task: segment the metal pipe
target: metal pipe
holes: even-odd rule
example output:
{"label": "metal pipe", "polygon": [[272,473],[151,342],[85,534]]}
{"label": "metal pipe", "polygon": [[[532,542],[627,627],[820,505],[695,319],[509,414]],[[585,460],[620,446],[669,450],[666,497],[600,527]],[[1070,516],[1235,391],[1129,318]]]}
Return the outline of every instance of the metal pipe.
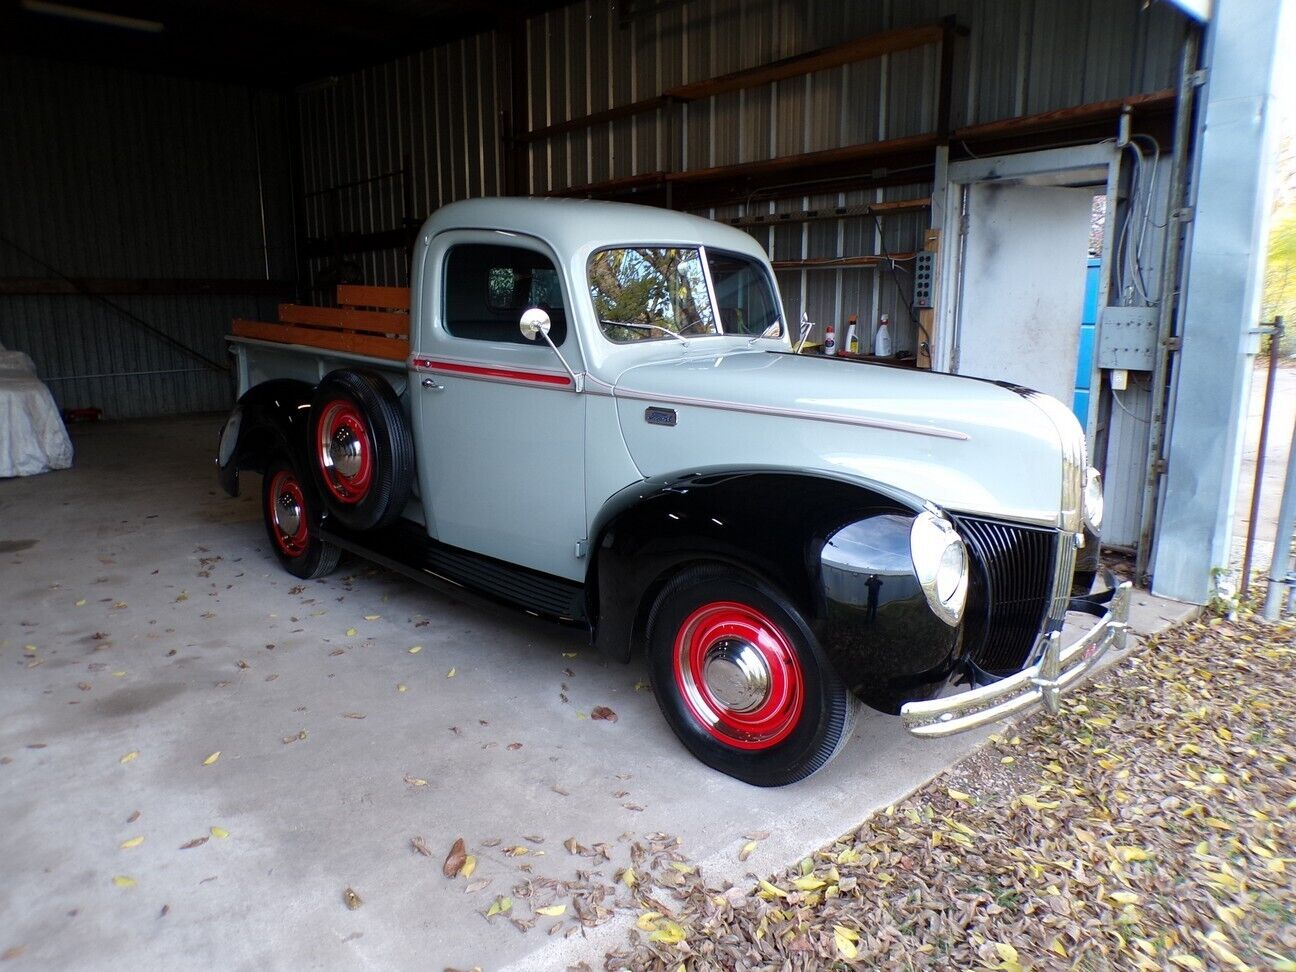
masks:
{"label": "metal pipe", "polygon": [[1249,512],[1248,526],[1243,558],[1239,592],[1239,598],[1244,600],[1249,590],[1252,558],[1254,549],[1261,496],[1267,442],[1277,370],[1279,364],[1280,346],[1284,331],[1283,316],[1277,316],[1271,325],[1258,329],[1263,333],[1268,333],[1271,338],[1268,369],[1259,435],[1254,480]]}
{"label": "metal pipe", "polygon": [[1162,250],[1162,269],[1159,293],[1158,333],[1152,378],[1152,408],[1149,422],[1147,464],[1140,515],[1135,574],[1141,583],[1147,583],[1157,504],[1163,472],[1162,451],[1164,447],[1171,346],[1177,300],[1187,186],[1188,155],[1195,95],[1202,79],[1197,69],[1201,37],[1200,27],[1189,25],[1182,52],[1180,81],[1176,108],[1171,177],[1167,200],[1167,215]]}
{"label": "metal pipe", "polygon": [[1291,447],[1288,456],[1284,490],[1279,513],[1271,565],[1268,578],[1269,584],[1264,609],[1264,616],[1270,620],[1276,620],[1286,601],[1287,610],[1292,610],[1296,595],[1296,573],[1293,569],[1291,554],[1293,538],[1296,534],[1296,426],[1294,426]]}

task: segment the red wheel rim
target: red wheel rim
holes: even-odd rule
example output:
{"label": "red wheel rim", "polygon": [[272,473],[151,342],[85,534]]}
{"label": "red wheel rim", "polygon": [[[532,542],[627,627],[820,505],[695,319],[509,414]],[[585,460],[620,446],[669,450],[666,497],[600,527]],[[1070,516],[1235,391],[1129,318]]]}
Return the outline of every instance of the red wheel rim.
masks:
{"label": "red wheel rim", "polygon": [[290,558],[300,557],[305,551],[309,541],[308,518],[309,514],[300,484],[294,474],[282,469],[273,476],[267,496],[268,512],[272,536],[279,549]]}
{"label": "red wheel rim", "polygon": [[712,602],[698,608],[682,622],[675,638],[673,664],[676,687],[694,719],[712,737],[729,746],[746,750],[769,749],[784,740],[798,724],[804,704],[804,682],[795,647],[779,626],[756,608],[735,602]]}
{"label": "red wheel rim", "polygon": [[366,495],[372,479],[372,441],[365,419],[351,403],[344,401],[332,401],[325,407],[317,427],[316,455],[326,488],[341,503],[352,504],[360,502]]}

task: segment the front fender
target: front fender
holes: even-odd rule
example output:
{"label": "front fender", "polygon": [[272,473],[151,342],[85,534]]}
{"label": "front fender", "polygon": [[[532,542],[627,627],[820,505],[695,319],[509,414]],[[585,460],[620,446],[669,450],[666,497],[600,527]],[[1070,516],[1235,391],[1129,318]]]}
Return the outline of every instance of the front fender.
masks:
{"label": "front fender", "polygon": [[[643,643],[647,615],[657,595],[671,575],[687,564],[703,561],[725,563],[759,577],[777,587],[798,606],[843,679],[865,702],[895,712],[904,701],[928,697],[943,685],[957,662],[960,629],[947,627],[930,610],[914,575],[908,548],[908,524],[924,503],[904,492],[833,477],[788,470],[711,470],[638,483],[612,497],[596,521],[594,555],[587,581],[590,616],[595,619],[594,642],[601,651],[624,660]],[[903,536],[903,550],[893,541]]]}
{"label": "front fender", "polygon": [[218,478],[223,489],[231,496],[239,495],[239,472],[244,468],[263,473],[271,457],[280,454],[290,455],[303,471],[308,469],[307,425],[313,388],[309,383],[288,379],[277,379],[253,386],[239,400],[222,430],[217,456]]}

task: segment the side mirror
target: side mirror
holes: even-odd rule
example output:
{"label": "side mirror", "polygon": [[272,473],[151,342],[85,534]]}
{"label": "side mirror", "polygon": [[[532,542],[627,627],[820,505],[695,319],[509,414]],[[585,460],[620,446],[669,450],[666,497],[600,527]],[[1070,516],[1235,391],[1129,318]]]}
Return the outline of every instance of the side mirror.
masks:
{"label": "side mirror", "polygon": [[520,318],[519,327],[521,334],[529,340],[534,341],[538,335],[548,336],[551,328],[551,321],[549,315],[542,309],[535,306],[525,311]]}

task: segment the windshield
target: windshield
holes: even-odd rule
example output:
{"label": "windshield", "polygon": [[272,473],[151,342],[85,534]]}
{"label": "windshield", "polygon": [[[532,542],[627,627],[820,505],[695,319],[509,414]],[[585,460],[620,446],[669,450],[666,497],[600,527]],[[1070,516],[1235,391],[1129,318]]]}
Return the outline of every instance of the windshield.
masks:
{"label": "windshield", "polygon": [[[591,297],[604,336],[617,343],[651,340],[668,340],[728,333],[767,337],[780,337],[781,327],[774,295],[760,262],[733,254],[713,253],[697,248],[653,247],[625,247],[599,251],[591,257],[588,271]],[[714,285],[719,309],[719,321],[711,299],[707,276],[708,270]]]}

